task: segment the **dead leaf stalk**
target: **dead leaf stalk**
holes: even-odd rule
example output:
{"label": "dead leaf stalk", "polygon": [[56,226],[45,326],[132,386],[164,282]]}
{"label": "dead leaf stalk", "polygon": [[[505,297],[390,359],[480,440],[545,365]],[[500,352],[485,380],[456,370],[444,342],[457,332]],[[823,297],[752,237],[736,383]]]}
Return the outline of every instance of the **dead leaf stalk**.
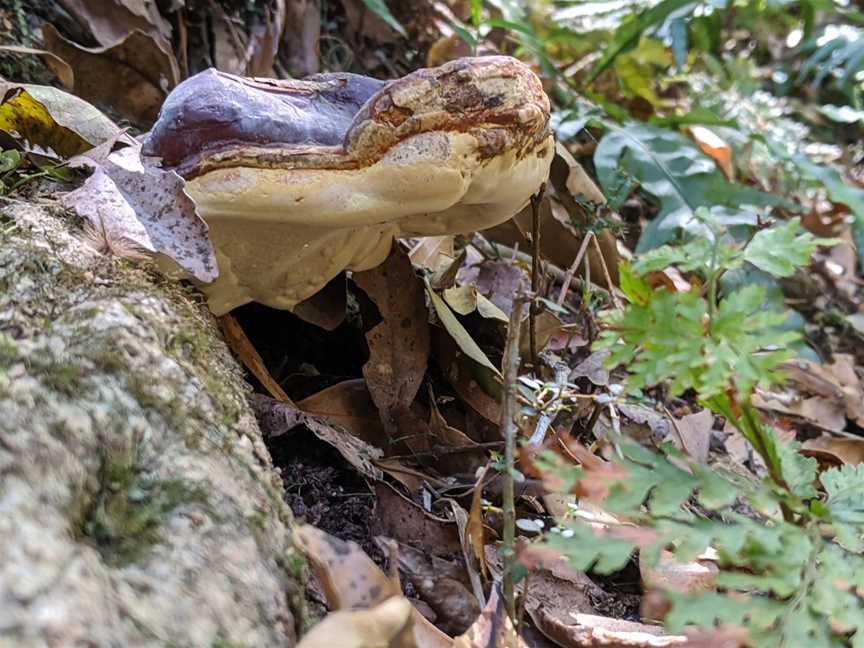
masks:
{"label": "dead leaf stalk", "polygon": [[540,226],[539,209],[545,190],[545,183],[540,186],[537,193],[531,197],[532,224],[532,257],[531,290],[535,297],[535,301],[532,302],[529,313],[530,352],[532,365],[536,372],[538,365],[536,337],[536,318],[540,310],[540,305],[536,300],[540,286]]}

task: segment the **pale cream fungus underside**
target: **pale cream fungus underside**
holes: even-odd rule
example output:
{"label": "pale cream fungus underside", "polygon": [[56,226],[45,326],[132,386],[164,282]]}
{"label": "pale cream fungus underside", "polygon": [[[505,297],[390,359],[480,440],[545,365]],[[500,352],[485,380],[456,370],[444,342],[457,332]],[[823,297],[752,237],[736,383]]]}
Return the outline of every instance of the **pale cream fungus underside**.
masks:
{"label": "pale cream fungus underside", "polygon": [[[342,270],[368,270],[384,261],[396,237],[467,233],[500,224],[523,208],[547,177],[555,148],[549,128],[549,103],[536,76],[525,65],[506,56],[456,60],[439,68],[419,71],[381,87],[356,112],[341,145],[231,143],[191,152],[182,161],[174,160],[179,172],[187,177],[187,190],[207,224],[219,265],[219,279],[201,286],[217,316],[251,300],[285,310],[312,296]],[[290,92],[309,92],[310,82],[271,82]]]}

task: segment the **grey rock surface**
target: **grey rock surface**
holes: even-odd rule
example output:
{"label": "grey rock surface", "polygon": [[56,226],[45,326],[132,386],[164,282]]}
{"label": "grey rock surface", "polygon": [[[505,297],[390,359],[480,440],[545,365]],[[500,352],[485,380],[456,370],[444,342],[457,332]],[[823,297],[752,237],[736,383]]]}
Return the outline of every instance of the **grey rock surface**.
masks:
{"label": "grey rock surface", "polygon": [[290,542],[290,514],[246,398],[247,385],[196,291],[167,281],[141,266],[95,252],[57,207],[5,202],[0,206],[0,648],[164,646],[215,648],[290,646],[294,644],[301,561]]}

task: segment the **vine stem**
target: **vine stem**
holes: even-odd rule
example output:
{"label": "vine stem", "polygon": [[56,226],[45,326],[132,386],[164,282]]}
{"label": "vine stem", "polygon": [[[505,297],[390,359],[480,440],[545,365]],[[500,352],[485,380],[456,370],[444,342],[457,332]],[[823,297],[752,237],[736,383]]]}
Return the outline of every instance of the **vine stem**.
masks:
{"label": "vine stem", "polygon": [[506,607],[512,620],[516,620],[516,612],[513,573],[515,562],[515,508],[514,487],[515,459],[517,428],[515,420],[518,406],[517,380],[520,362],[519,349],[520,334],[525,305],[534,296],[519,292],[513,302],[502,364],[503,387],[502,392],[500,428],[505,444],[505,468],[503,478],[502,506],[503,512],[503,544],[502,548],[503,576],[503,590]]}

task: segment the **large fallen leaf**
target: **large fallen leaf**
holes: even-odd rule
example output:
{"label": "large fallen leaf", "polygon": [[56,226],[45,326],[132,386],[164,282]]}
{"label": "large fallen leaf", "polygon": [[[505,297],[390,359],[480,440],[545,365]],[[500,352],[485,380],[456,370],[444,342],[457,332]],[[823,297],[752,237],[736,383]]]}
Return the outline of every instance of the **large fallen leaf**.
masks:
{"label": "large fallen leaf", "polygon": [[[322,586],[330,608],[334,610],[365,608],[376,606],[393,596],[402,596],[398,578],[388,578],[356,543],[341,540],[309,525],[301,525],[294,528],[293,537],[295,545],[306,558]],[[412,608],[412,632],[417,648],[451,648],[452,640],[435,627],[416,610]]]}
{"label": "large fallen leaf", "polygon": [[363,367],[363,373],[369,392],[379,411],[385,427],[392,436],[409,433],[400,429],[400,418],[403,422],[425,375],[430,347],[429,326],[423,286],[415,274],[408,256],[395,245],[387,260],[377,268],[353,274],[353,280],[378,307],[382,321],[366,333],[370,354],[369,359]]}
{"label": "large fallen leaf", "polygon": [[322,417],[308,414],[289,401],[281,401],[259,394],[253,394],[251,400],[256,412],[264,436],[275,437],[287,433],[299,425],[304,425],[318,438],[336,449],[359,473],[372,480],[380,480],[383,476],[380,469],[375,466],[373,461],[381,457],[383,453],[380,449],[374,447],[357,437],[345,428]]}
{"label": "large fallen leaf", "polygon": [[185,181],[174,172],[144,165],[134,146],[110,155],[102,164],[85,157],[78,158],[79,165],[94,168],[94,172],[80,188],[62,197],[61,203],[87,221],[94,232],[102,233],[106,241],[123,241],[148,253],[163,255],[163,269],[170,274],[180,268],[202,282],[212,282],[219,274],[214,250],[207,234],[208,227],[198,214],[194,202],[184,191]]}
{"label": "large fallen leaf", "polygon": [[66,39],[50,24],[45,24],[42,29],[45,48],[63,59],[73,68],[75,81],[73,92],[92,103],[109,105],[135,124],[149,125],[154,121],[167,94],[179,81],[179,68],[170,50],[151,35],[140,31],[134,31],[119,41],[103,48],[86,48]]}
{"label": "large fallen leaf", "polygon": [[350,611],[339,611],[328,614],[325,619],[311,629],[301,640],[296,648],[333,648],[337,645],[341,648],[418,648],[413,635],[413,621],[412,606],[407,598],[400,596],[393,596],[378,605],[369,609]]}

